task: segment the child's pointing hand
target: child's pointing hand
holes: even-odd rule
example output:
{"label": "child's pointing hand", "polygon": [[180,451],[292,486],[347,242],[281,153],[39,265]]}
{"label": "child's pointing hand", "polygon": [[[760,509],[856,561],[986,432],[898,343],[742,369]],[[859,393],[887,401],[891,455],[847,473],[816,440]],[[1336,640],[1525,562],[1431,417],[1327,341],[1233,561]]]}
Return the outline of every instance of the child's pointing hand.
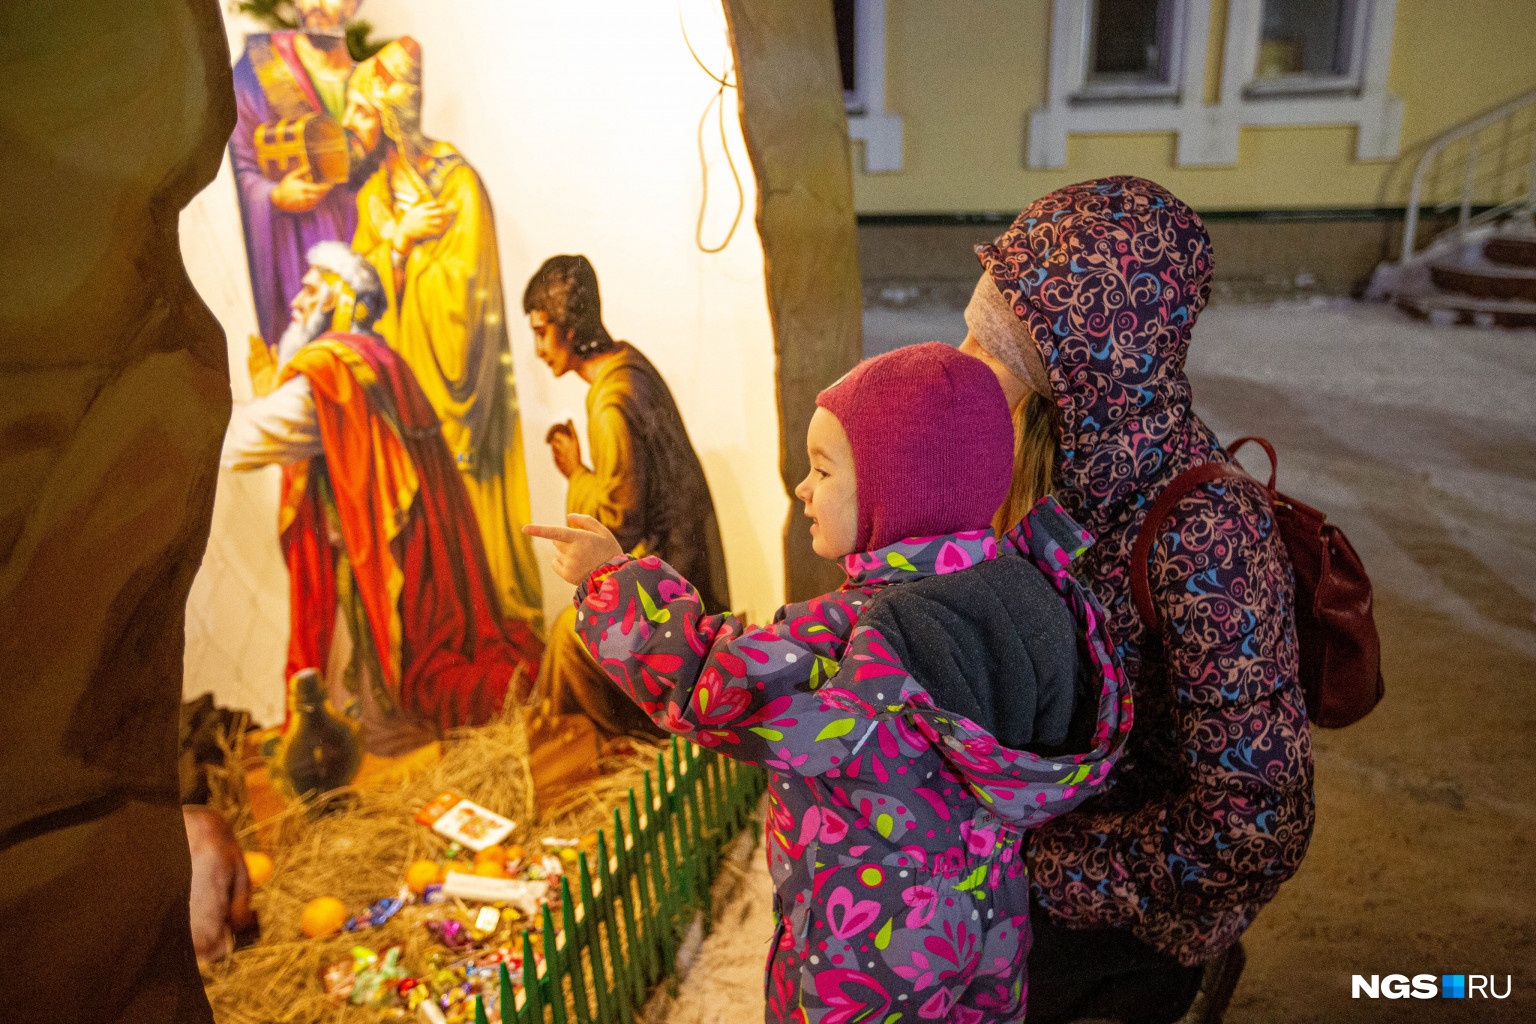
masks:
{"label": "child's pointing hand", "polygon": [[553,562],[554,571],[564,580],[578,587],[595,569],[624,553],[611,531],[595,518],[580,514],[568,514],[567,519],[570,528],[537,524],[523,526],[523,533],[530,536],[551,540],[556,546],[556,556]]}

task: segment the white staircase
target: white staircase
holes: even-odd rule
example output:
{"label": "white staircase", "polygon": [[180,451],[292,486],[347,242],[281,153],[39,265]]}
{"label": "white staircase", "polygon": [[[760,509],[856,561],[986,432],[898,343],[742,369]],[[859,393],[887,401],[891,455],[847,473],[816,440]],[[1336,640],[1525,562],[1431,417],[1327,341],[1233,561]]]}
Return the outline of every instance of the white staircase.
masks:
{"label": "white staircase", "polygon": [[[1426,150],[1414,171],[1399,262],[1378,266],[1367,296],[1393,300],[1404,310],[1437,323],[1470,323],[1513,327],[1536,326],[1536,128],[1536,91],[1531,91],[1442,135]],[[1421,250],[1416,246],[1422,212],[1442,215],[1456,211],[1457,223]]]}

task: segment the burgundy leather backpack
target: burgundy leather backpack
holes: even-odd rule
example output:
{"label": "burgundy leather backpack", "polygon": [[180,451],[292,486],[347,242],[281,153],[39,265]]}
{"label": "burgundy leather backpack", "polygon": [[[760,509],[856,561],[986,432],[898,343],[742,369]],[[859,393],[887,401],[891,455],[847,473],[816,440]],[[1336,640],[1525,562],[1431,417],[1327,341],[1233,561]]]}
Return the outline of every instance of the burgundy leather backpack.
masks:
{"label": "burgundy leather backpack", "polygon": [[1161,622],[1148,583],[1149,564],[1161,525],[1180,499],[1199,487],[1218,480],[1231,480],[1261,487],[1270,502],[1294,571],[1296,628],[1299,648],[1299,673],[1310,721],[1324,728],[1340,728],[1354,723],[1371,711],[1384,695],[1384,684],[1380,670],[1380,642],[1374,621],[1371,583],[1356,552],[1340,529],[1326,521],[1325,514],[1275,490],[1276,456],[1272,445],[1263,438],[1243,437],[1228,448],[1233,455],[1250,440],[1262,446],[1271,460],[1269,483],[1261,484],[1234,464],[1208,463],[1186,471],[1169,483],[1155,501],[1139,531],[1132,552],[1132,592],[1139,614],[1154,635],[1160,635]]}

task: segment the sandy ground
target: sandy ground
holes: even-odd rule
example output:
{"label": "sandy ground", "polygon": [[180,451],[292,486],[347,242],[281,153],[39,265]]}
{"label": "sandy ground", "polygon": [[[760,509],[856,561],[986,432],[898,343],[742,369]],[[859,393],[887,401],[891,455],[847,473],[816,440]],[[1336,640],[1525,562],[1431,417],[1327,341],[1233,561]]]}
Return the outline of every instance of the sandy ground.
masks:
{"label": "sandy ground", "polygon": [[[1371,717],[1346,731],[1316,733],[1318,825],[1305,865],[1247,934],[1249,963],[1226,1019],[1233,1024],[1354,1021],[1536,1021],[1536,771],[1531,767],[1536,701],[1536,333],[1429,327],[1383,307],[1322,300],[1306,304],[1213,307],[1199,322],[1190,362],[1197,408],[1222,438],[1262,433],[1280,448],[1280,488],[1327,511],[1346,531],[1374,576],[1388,697]],[[760,1018],[770,918],[768,878],[759,852],[738,899],[726,905],[667,1019],[678,1024],[747,1024]],[[1349,985],[1352,974],[1480,974],[1513,977],[1509,1000],[1354,1000]],[[865,315],[868,352],[933,338],[955,341],[965,332],[957,310],[871,310]]]}

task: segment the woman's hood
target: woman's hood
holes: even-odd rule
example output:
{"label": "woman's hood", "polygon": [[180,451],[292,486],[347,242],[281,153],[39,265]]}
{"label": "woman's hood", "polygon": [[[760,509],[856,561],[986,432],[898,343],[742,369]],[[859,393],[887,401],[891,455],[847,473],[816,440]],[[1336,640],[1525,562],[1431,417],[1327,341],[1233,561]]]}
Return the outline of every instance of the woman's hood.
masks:
{"label": "woman's hood", "polygon": [[1059,412],[1061,458],[1055,480],[1064,505],[1081,523],[1096,531],[1116,522],[1152,482],[1167,479],[1169,451],[1182,451],[1189,424],[1190,387],[1183,367],[1193,324],[1209,298],[1213,264],[1210,240],[1198,215],[1161,186],[1142,178],[1119,176],[1081,183],[1050,193],[1029,206],[999,239],[976,248],[982,263],[1039,348]]}

